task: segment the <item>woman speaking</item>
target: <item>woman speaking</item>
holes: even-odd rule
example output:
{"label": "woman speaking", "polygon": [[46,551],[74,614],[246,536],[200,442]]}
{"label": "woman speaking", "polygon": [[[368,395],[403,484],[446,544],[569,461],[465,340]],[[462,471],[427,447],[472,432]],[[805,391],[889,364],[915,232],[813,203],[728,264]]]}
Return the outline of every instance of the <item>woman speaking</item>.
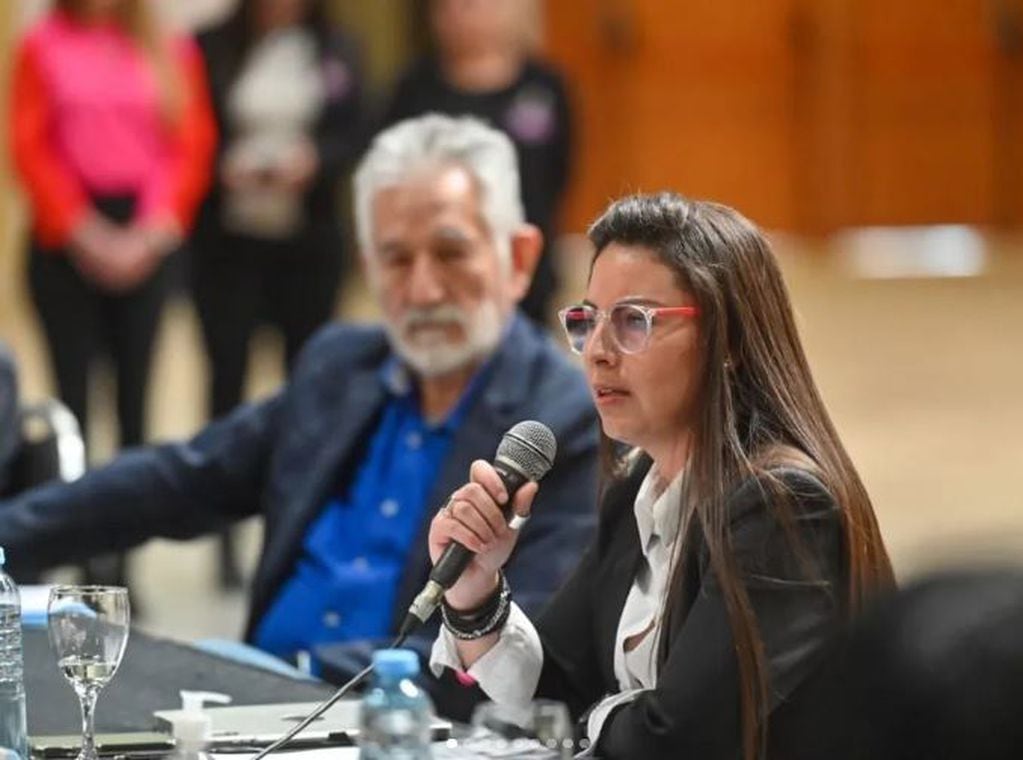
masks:
{"label": "woman speaking", "polygon": [[[819,662],[826,638],[875,593],[892,585],[892,571],[868,496],[826,412],[799,341],[787,293],[770,247],[754,224],[727,207],[664,194],[623,198],[612,205],[588,232],[595,249],[585,301],[559,313],[571,348],[581,355],[603,427],[606,465],[598,535],[570,579],[535,623],[517,608],[501,572],[518,535],[504,523],[499,505],[507,499],[497,473],[483,460],[473,463],[470,483],[457,490],[432,522],[429,541],[434,562],[452,539],[477,553],[471,565],[444,597],[443,625],[430,665],[466,671],[497,702],[517,706],[540,696],[564,701],[576,719],[586,716],[587,735],[601,757],[757,758],[786,752],[771,743],[768,731],[774,709],[787,702]],[[514,496],[515,512],[526,515],[538,486],[529,483]]]}

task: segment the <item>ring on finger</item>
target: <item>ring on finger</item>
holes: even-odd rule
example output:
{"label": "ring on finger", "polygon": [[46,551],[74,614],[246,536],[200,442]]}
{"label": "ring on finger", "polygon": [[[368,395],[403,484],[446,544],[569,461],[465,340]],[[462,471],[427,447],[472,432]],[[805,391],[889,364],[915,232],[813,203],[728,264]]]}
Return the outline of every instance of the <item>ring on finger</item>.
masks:
{"label": "ring on finger", "polygon": [[515,514],[509,522],[508,525],[510,529],[517,531],[527,523],[531,516],[531,513],[524,516]]}

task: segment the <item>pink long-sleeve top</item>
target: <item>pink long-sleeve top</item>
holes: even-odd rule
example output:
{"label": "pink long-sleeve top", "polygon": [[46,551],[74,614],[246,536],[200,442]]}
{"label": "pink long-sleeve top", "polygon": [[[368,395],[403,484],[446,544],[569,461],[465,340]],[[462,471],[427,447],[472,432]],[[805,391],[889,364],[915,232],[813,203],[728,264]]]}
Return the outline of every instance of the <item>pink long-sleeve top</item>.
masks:
{"label": "pink long-sleeve top", "polygon": [[174,61],[180,66],[183,95],[180,111],[169,119],[161,105],[160,87],[151,62],[140,45],[113,23],[85,25],[58,10],[45,18],[26,35],[18,49],[14,70],[11,137],[15,163],[31,202],[35,235],[44,247],[61,247],[90,207],[90,196],[133,195],[136,199],[136,218],[142,221],[170,217],[186,230],[208,186],[215,131],[203,63],[197,47],[189,39],[174,40]]}

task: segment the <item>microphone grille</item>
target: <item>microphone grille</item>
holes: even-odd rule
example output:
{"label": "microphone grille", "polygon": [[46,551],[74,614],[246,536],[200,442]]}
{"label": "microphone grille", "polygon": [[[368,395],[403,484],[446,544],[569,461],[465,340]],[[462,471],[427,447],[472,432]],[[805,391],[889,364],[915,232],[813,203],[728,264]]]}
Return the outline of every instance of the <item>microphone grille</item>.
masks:
{"label": "microphone grille", "polygon": [[498,447],[496,457],[507,461],[522,471],[530,480],[538,481],[551,469],[556,455],[557,447],[555,436],[547,426],[537,421],[529,420],[517,423],[504,435]]}

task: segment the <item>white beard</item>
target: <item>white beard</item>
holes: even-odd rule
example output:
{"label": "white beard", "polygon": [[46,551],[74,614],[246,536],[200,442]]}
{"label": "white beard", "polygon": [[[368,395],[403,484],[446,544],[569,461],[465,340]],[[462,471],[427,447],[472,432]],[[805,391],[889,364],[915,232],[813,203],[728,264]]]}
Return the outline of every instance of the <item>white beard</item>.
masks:
{"label": "white beard", "polygon": [[[468,315],[461,309],[452,305],[423,309],[410,309],[398,323],[385,322],[385,327],[393,349],[416,373],[424,377],[434,377],[460,369],[491,354],[500,342],[503,329],[503,319],[496,303],[490,299],[481,304],[474,315]],[[448,329],[453,325],[458,326],[466,337],[456,343],[448,338]],[[414,333],[414,340],[407,337]]]}

